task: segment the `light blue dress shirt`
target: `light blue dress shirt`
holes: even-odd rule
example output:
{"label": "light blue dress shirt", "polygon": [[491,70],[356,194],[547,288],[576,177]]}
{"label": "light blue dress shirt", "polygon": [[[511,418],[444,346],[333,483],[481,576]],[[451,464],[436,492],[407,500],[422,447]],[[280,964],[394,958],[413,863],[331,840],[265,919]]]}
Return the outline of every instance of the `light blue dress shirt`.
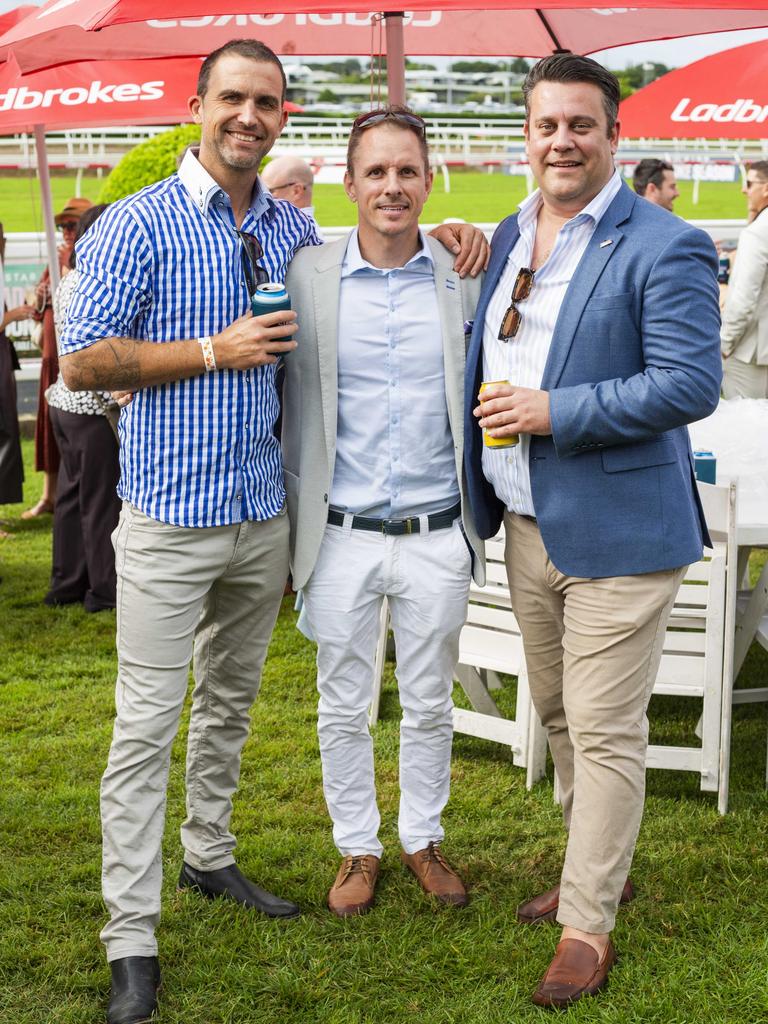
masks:
{"label": "light blue dress shirt", "polygon": [[330,504],[354,514],[398,518],[444,510],[459,500],[454,448],[447,410],[442,336],[431,252],[422,234],[420,250],[401,268],[382,269],[371,266],[360,253],[357,230],[351,234],[342,268],[338,346],[338,408],[336,458]]}

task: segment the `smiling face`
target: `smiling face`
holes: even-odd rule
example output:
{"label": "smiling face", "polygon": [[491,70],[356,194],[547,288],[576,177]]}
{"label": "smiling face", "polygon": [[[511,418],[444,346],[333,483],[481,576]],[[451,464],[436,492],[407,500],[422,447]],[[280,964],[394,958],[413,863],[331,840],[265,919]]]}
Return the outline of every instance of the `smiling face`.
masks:
{"label": "smiling face", "polygon": [[287,115],[283,110],[283,87],[279,70],[273,64],[228,52],[218,59],[211,70],[207,91],[203,97],[197,96],[190,101],[190,110],[202,128],[199,160],[216,180],[226,181],[234,174],[243,173],[254,177],[264,156],[270,151],[286,122]]}
{"label": "smiling face", "polygon": [[358,204],[358,235],[363,253],[381,243],[399,239],[415,244],[418,237],[418,220],[431,190],[433,175],[426,165],[419,141],[413,131],[393,123],[384,122],[364,130],[354,151],[352,173],[347,172],[344,179],[345,189],[350,199]]}
{"label": "smiling face", "polygon": [[602,92],[598,86],[587,82],[558,82],[542,81],[534,87],[529,98],[529,117],[525,125],[526,149],[533,173],[541,190],[545,204],[561,215],[573,216],[586,206],[604,187],[614,172],[613,157],[618,146],[619,128],[617,123],[609,132]]}

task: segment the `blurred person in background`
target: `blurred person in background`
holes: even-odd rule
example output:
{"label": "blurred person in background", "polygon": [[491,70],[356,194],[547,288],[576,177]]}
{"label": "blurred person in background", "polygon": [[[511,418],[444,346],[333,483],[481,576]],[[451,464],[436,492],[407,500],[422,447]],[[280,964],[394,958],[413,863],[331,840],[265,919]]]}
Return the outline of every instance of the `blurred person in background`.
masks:
{"label": "blurred person in background", "polygon": [[313,204],[313,190],[314,176],[311,166],[299,157],[288,155],[277,157],[269,162],[261,173],[262,182],[275,198],[287,201],[314,219]]}
{"label": "blurred person in background", "polygon": [[[7,311],[4,302],[5,291],[4,270],[5,239],[2,223],[0,223],[0,326],[0,505],[22,502],[23,466],[17,412],[16,382],[13,372],[20,367],[12,344],[5,334],[5,329],[9,324],[30,318],[34,311],[31,306],[23,305]],[[0,529],[0,537],[10,536]]]}
{"label": "blurred person in background", "polygon": [[723,313],[721,333],[721,352],[724,361],[723,396],[727,399],[739,397],[758,399],[768,399],[768,213],[768,161],[764,160],[749,164],[743,190],[747,200],[748,224],[739,238]]}
{"label": "blurred person in background", "polygon": [[668,162],[653,158],[647,158],[640,161],[633,174],[633,186],[636,193],[649,201],[669,211],[674,213],[673,205],[679,195],[673,166]]}
{"label": "blurred person in background", "polygon": [[[35,290],[35,307],[34,318],[41,326],[39,341],[42,357],[38,395],[37,419],[35,433],[35,470],[45,473],[42,496],[36,505],[22,513],[22,519],[30,519],[53,513],[60,458],[45,398],[45,392],[55,382],[59,371],[50,282],[50,267],[46,268]],[[89,199],[74,196],[55,218],[55,225],[61,229],[63,241],[58,251],[61,275],[68,267],[80,216],[92,205]]]}
{"label": "blurred person in background", "polygon": [[[46,393],[52,427],[61,457],[55,500],[53,524],[53,562],[50,588],[43,601],[49,606],[82,603],[86,611],[95,612],[115,607],[116,579],[111,534],[117,525],[121,504],[116,491],[120,475],[117,440],[108,415],[110,407],[116,408],[108,391],[69,391],[60,374]],[[75,251],[73,247],[68,267],[54,296],[53,311],[57,336],[61,334],[66,320],[68,307],[79,277]],[[104,203],[86,210],[77,223],[76,242],[107,207]]]}

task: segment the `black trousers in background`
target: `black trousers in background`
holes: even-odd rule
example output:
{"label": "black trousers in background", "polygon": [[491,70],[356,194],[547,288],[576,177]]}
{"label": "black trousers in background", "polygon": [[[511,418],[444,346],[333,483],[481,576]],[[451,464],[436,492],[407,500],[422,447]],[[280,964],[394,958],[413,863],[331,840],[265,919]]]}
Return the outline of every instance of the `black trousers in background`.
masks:
{"label": "black trousers in background", "polygon": [[117,524],[121,503],[116,493],[119,476],[118,446],[110,426],[105,416],[70,413],[51,407],[51,422],[61,457],[55,504],[53,530],[53,565],[51,583],[45,603],[56,604],[83,602],[85,609],[93,612],[116,606],[116,575],[111,535]]}

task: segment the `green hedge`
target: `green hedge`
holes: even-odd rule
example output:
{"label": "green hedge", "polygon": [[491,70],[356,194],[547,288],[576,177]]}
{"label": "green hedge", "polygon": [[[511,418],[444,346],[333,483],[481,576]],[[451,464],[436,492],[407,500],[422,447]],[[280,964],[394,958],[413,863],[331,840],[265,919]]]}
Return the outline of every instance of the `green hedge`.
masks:
{"label": "green hedge", "polygon": [[200,125],[188,124],[173,128],[137,146],[123,157],[107,177],[99,196],[99,202],[109,203],[129,195],[168,176],[177,170],[177,158],[189,143],[200,142]]}

